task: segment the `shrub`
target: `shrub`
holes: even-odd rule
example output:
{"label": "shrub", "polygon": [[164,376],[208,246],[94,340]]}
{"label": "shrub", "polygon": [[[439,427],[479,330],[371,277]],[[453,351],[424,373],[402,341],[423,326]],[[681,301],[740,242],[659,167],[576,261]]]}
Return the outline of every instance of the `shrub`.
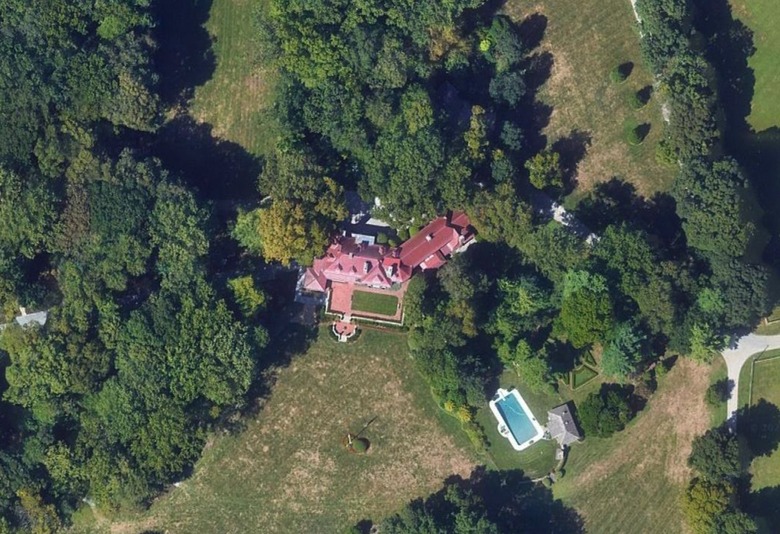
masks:
{"label": "shrub", "polygon": [[487,438],[483,428],[477,423],[471,421],[462,424],[462,428],[477,451],[485,451],[487,448]]}
{"label": "shrub", "polygon": [[677,154],[672,144],[669,139],[662,139],[658,144],[656,148],[656,160],[663,164],[671,166],[677,164],[678,158]]}
{"label": "shrub", "polygon": [[639,93],[633,92],[629,95],[628,100],[629,106],[634,110],[638,110],[644,107],[648,103],[641,100]]}
{"label": "shrub", "polygon": [[650,128],[649,124],[642,124],[637,126],[629,125],[627,128],[627,140],[630,145],[638,145],[642,143],[646,137],[649,132]]}
{"label": "shrub", "polygon": [[386,233],[380,232],[376,235],[376,240],[375,240],[377,244],[387,244],[388,242],[388,237]]}
{"label": "shrub", "polygon": [[621,83],[625,81],[631,73],[633,69],[633,63],[629,62],[626,62],[621,64],[614,67],[610,73],[610,78],[613,83]]}
{"label": "shrub", "polygon": [[730,385],[728,379],[722,379],[710,385],[705,394],[705,399],[708,404],[715,407],[727,401],[730,395]]}
{"label": "shrub", "polygon": [[354,452],[359,453],[365,453],[370,446],[370,442],[366,438],[357,438],[353,439],[351,447]]}
{"label": "shrub", "polygon": [[665,360],[659,360],[656,365],[655,370],[655,375],[657,380],[662,378],[667,374],[669,369],[666,364]]}
{"label": "shrub", "polygon": [[398,239],[402,241],[406,241],[410,236],[409,229],[407,228],[399,228],[397,232]]}
{"label": "shrub", "polygon": [[456,414],[457,418],[463,423],[467,423],[472,421],[472,412],[469,406],[461,406],[458,410]]}

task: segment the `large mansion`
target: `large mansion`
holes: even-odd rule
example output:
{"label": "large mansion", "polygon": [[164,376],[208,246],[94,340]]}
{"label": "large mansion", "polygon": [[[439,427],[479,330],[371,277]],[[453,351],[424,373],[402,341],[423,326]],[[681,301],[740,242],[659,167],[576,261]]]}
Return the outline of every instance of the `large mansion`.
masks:
{"label": "large mansion", "polygon": [[328,248],[324,256],[315,260],[312,266],[303,273],[302,290],[326,293],[330,282],[354,284],[384,289],[388,289],[397,284],[402,284],[410,279],[416,269],[434,269],[443,265],[451,255],[472,242],[475,234],[468,217],[464,212],[451,212],[444,216],[438,217],[397,248],[375,243],[365,236],[339,236]]}

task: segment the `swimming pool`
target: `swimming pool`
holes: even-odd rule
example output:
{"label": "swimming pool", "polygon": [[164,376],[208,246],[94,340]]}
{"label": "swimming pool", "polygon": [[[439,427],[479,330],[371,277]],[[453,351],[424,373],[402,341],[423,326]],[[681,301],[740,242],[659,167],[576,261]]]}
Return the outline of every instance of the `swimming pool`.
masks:
{"label": "swimming pool", "polygon": [[537,441],[544,435],[544,431],[519,393],[516,389],[510,391],[499,389],[490,403],[490,408],[498,422],[498,430],[501,435],[507,438],[514,449],[520,451],[530,446]]}

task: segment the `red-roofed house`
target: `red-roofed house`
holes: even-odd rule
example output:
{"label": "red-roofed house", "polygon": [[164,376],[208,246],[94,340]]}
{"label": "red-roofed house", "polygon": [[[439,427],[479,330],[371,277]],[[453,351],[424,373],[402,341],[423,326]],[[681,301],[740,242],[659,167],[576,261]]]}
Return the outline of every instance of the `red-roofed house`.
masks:
{"label": "red-roofed house", "polygon": [[423,269],[431,269],[441,267],[450,255],[473,239],[474,233],[469,224],[470,222],[465,212],[452,212],[446,216],[437,218],[422,229],[399,247],[401,261],[413,269],[419,266]]}
{"label": "red-roofed house", "polygon": [[354,237],[340,237],[329,246],[324,256],[315,260],[312,266],[304,272],[300,285],[306,291],[325,292],[328,286],[328,281],[355,284],[385,289],[408,281],[416,268],[424,269],[435,269],[445,264],[448,258],[452,253],[469,244],[474,239],[474,232],[467,215],[462,212],[453,212],[445,216],[439,217],[430,223],[411,238],[396,248],[356,241]]}

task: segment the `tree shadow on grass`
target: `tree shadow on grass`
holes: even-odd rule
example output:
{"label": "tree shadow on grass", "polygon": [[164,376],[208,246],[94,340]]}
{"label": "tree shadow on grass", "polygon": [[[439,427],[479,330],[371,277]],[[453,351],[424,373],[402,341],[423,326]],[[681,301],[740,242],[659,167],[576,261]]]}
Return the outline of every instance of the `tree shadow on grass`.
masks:
{"label": "tree shadow on grass", "polygon": [[780,267],[780,187],[780,129],[776,126],[757,133],[747,121],[752,109],[755,83],[755,74],[747,61],[756,51],[753,32],[740,20],[734,17],[731,4],[728,0],[693,0],[698,12],[694,24],[707,41],[707,57],[716,69],[721,103],[725,113],[727,126],[724,137],[727,151],[734,155],[747,172],[749,178],[755,189],[758,201],[764,211],[762,222],[773,236],[764,253],[764,259],[776,267]]}
{"label": "tree shadow on grass", "polygon": [[[550,489],[533,482],[520,470],[500,471],[489,471],[483,467],[477,467],[467,479],[457,476],[447,478],[441,490],[423,499],[417,499],[408,506],[414,510],[413,515],[431,515],[443,523],[450,523],[457,511],[448,497],[456,489],[464,490],[465,495],[471,494],[476,497],[486,518],[496,525],[498,532],[528,533],[573,534],[585,532],[584,522],[576,510],[568,507],[554,497]],[[361,521],[361,528],[372,527]]]}
{"label": "tree shadow on grass", "polygon": [[575,129],[570,132],[568,136],[559,139],[553,143],[552,148],[555,152],[559,153],[561,165],[564,172],[564,195],[571,193],[577,185],[575,178],[577,174],[579,163],[583,160],[587,153],[588,149],[592,143],[592,138],[591,133]]}
{"label": "tree shadow on grass", "polygon": [[524,19],[518,26],[518,31],[524,46],[528,50],[532,50],[538,47],[541,43],[548,24],[548,20],[546,16],[540,13],[533,13]]}
{"label": "tree shadow on grass", "polygon": [[738,432],[745,440],[751,454],[751,459],[757,457],[768,456],[775,452],[780,444],[780,409],[773,404],[768,402],[764,399],[760,399],[757,403],[739,411],[737,416]]}
{"label": "tree shadow on grass", "polygon": [[168,169],[181,176],[188,186],[197,191],[202,200],[213,200],[220,201],[231,200],[239,203],[257,197],[257,179],[262,168],[261,160],[253,156],[239,144],[214,137],[211,125],[197,122],[188,114],[182,114],[167,122],[158,132],[156,144],[152,148],[154,155],[160,158]]}
{"label": "tree shadow on grass", "polygon": [[155,58],[157,65],[157,72],[161,72],[160,95],[164,104],[168,105],[185,103],[193,96],[195,87],[202,85],[211,78],[216,67],[216,61],[212,46],[212,39],[204,27],[209,17],[212,0],[167,0],[154,3],[155,18],[158,22],[155,32],[158,47]]}
{"label": "tree shadow on grass", "polygon": [[638,196],[635,187],[630,183],[618,178],[613,178],[607,182],[598,183],[587,197],[581,201],[577,208],[577,217],[594,232],[602,233],[608,226],[625,222],[659,238],[664,244],[664,248],[673,254],[685,254],[686,243],[681,222],[676,213],[676,201],[667,193],[657,193],[649,199]]}
{"label": "tree shadow on grass", "polygon": [[757,518],[759,525],[764,528],[759,532],[780,532],[780,505],[780,486],[775,486],[762,489],[751,493],[745,498],[746,504],[746,511]]}

